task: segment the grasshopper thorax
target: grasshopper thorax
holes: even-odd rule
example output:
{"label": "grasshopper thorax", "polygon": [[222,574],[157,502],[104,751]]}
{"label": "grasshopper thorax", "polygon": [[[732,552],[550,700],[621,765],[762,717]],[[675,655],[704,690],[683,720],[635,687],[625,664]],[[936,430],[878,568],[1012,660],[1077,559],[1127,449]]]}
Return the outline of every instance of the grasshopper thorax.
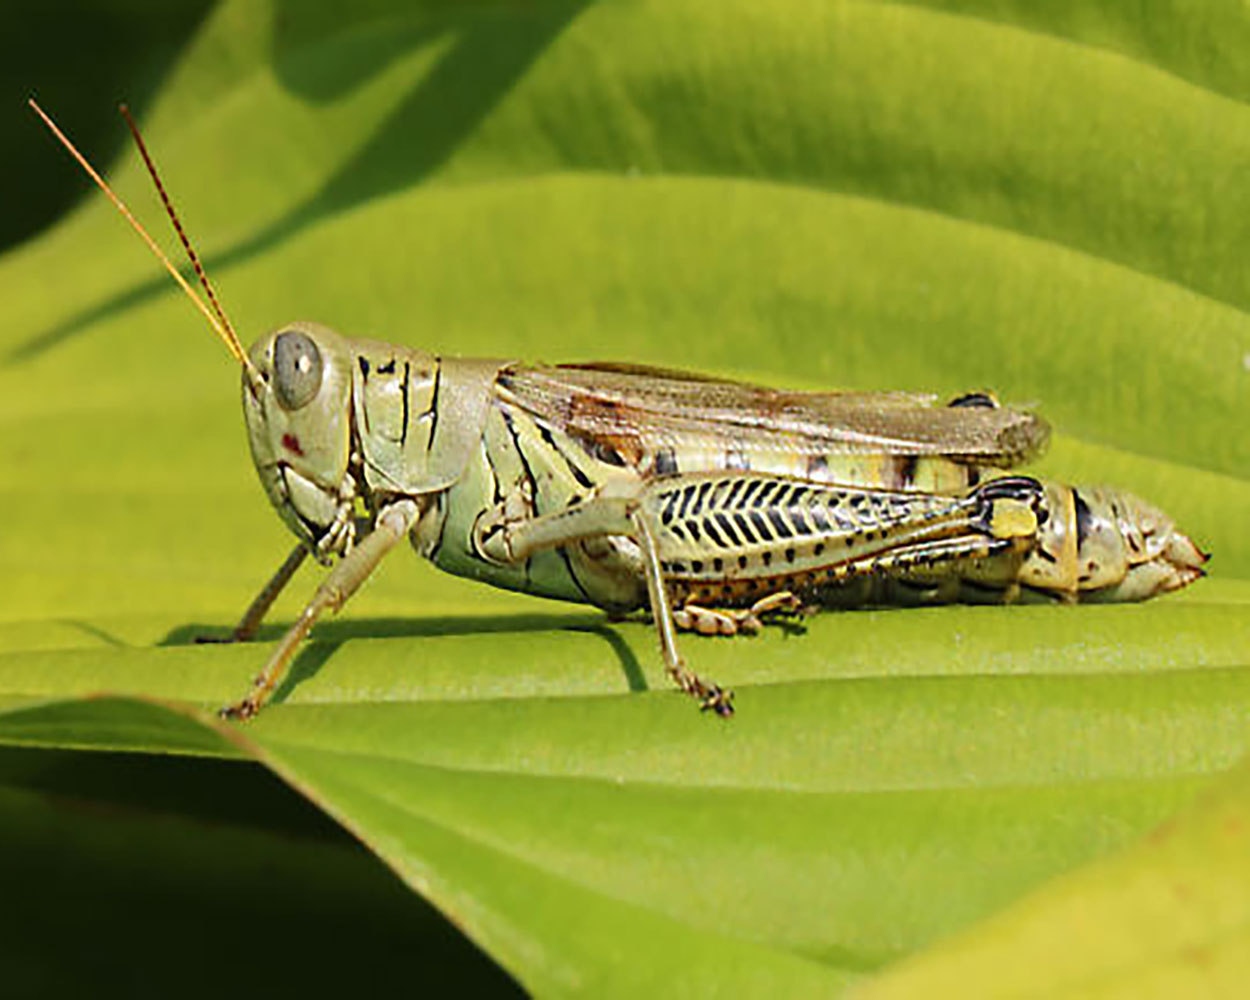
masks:
{"label": "grasshopper thorax", "polygon": [[349,540],[356,485],[350,472],[352,392],[351,351],[346,340],[329,328],[309,321],[286,324],[257,341],[247,353],[256,374],[243,370],[242,398],[252,455],[260,480],[273,506],[298,537],[323,556],[342,549]]}

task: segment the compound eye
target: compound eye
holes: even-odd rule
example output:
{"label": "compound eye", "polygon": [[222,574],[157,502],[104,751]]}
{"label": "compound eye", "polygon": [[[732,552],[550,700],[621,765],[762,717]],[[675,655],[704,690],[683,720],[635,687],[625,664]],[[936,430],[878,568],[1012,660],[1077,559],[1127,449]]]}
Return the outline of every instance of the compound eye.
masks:
{"label": "compound eye", "polygon": [[323,378],[323,363],[318,348],[311,338],[299,331],[286,331],[278,335],[274,343],[274,388],[280,404],[288,411],[297,410],[308,404],[317,394]]}

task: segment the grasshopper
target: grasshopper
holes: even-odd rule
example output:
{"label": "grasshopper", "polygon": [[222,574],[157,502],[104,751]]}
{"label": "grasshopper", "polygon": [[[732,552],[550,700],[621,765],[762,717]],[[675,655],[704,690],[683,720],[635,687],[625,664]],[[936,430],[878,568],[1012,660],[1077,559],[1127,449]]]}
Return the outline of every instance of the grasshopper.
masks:
{"label": "grasshopper", "polygon": [[504,588],[599,607],[615,614],[649,610],[669,675],[706,710],[730,716],[733,693],[690,672],[677,649],[678,630],[725,635],[756,631],[765,620],[823,607],[977,602],[1142,600],[1198,580],[1207,556],[1158,509],[1124,491],[1062,484],[1009,471],[1043,450],[1049,426],[1032,412],[1003,406],[988,392],[972,392],[948,401],[909,393],[796,392],[624,364],[527,365],[510,359],[463,359],[340,334],[310,321],[285,324],[244,351],[186,237],[133,121],[126,121],[211,304],[209,308],[56,125],[31,101],[50,129],[112,200],[215,329],[242,368],[242,399],[252,456],[265,493],[298,542],[229,637],[251,639],[273,601],[309,554],[331,569],[242,699],[220,710],[222,716],[249,719],[265,704],[321,614],[338,610],[403,539],[442,570]]}

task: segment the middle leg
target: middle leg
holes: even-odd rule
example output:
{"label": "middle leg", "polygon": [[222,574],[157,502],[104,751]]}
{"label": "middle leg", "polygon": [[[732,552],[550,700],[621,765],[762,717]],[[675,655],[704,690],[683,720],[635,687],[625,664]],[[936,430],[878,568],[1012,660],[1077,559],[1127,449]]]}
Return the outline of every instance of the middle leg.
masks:
{"label": "middle leg", "polygon": [[732,693],[713,683],[705,682],[686,667],[677,647],[675,621],[651,516],[635,496],[600,496],[554,513],[512,520],[502,519],[480,524],[476,530],[476,547],[485,557],[503,564],[515,563],[545,549],[557,548],[590,538],[609,535],[624,536],[634,541],[639,549],[649,605],[656,627],[666,670],[681,690],[698,699],[702,708],[724,717],[732,715]]}

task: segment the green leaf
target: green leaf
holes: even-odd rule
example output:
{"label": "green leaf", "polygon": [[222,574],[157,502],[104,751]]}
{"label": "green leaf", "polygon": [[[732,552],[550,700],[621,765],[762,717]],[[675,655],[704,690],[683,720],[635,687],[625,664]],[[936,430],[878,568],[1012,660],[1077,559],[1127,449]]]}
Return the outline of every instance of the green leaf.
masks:
{"label": "green leaf", "polygon": [[1250,828],[1250,769],[1242,765],[1194,804],[1130,850],[1058,880],[981,925],[883,977],[858,994],[866,1000],[933,995],[1026,997],[1231,996],[1241,991],[1250,965],[1247,961],[1250,920],[1250,875],[1247,833]]}
{"label": "green leaf", "polygon": [[[202,713],[242,694],[268,646],[196,646],[195,635],[227,629],[291,545],[250,471],[231,360],[100,197],[0,259],[0,484],[7,524],[0,536],[0,739],[25,761],[73,747],[197,756],[180,767],[245,771],[204,757],[253,757],[322,807],[535,993],[830,993],[992,913],[1053,876],[1135,841],[1245,754],[1250,740],[1250,438],[1250,339],[1247,17],[1235,4],[1190,11],[964,0],[938,4],[677,2],[515,4],[236,2],[214,6],[144,107],[146,140],[244,340],[295,316],[441,352],[555,360],[605,358],[683,366],[786,385],[957,391],[984,386],[1038,406],[1058,427],[1043,473],[1074,482],[1112,482],[1157,502],[1214,555],[1211,578],[1175,597],[1127,607],[954,608],[826,614],[797,634],[683,642],[692,665],[738,692],[739,716],[723,725],[668,689],[649,627],[442,577],[407,553],[393,555],[339,619],[319,625],[273,707],[241,731]],[[154,233],[165,228],[140,165],[127,153],[107,173]],[[270,642],[316,586],[317,568],[303,569],[274,608]],[[145,814],[124,830],[135,853],[101,857],[105,866],[131,864],[165,829]],[[247,857],[267,857],[274,843],[263,821],[240,812]],[[128,772],[109,754],[90,794],[114,802]],[[14,817],[43,808],[51,793],[40,783],[11,800]],[[48,967],[58,946],[52,922],[26,949]],[[292,876],[274,880],[282,920],[299,912]],[[426,922],[413,930],[436,955],[448,931]],[[77,169],[48,142],[40,174]],[[0,855],[33,841],[0,823]],[[202,916],[217,904],[188,892],[184,909]],[[91,858],[85,837],[64,842],[67,858]],[[44,142],[31,122],[12,142]]]}

